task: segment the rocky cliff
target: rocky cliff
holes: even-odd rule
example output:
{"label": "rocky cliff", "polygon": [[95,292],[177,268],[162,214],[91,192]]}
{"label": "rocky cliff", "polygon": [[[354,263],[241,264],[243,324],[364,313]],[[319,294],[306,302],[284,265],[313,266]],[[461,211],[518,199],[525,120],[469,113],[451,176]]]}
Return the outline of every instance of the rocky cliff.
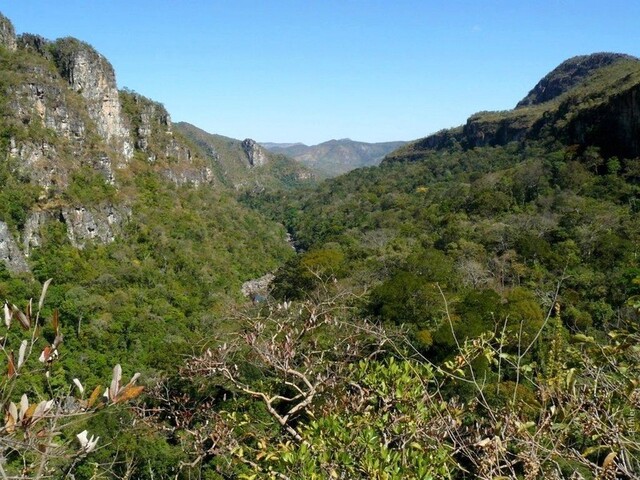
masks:
{"label": "rocky cliff", "polygon": [[22,253],[10,232],[6,223],[0,221],[0,260],[9,271],[19,273],[28,272],[29,268]]}
{"label": "rocky cliff", "polygon": [[249,165],[252,167],[257,166],[262,166],[266,164],[268,160],[266,153],[261,146],[256,143],[253,139],[247,138],[242,143],[242,147],[247,157]]}
{"label": "rocky cliff", "polygon": [[413,161],[421,159],[425,151],[453,148],[471,149],[476,147],[504,145],[511,142],[524,143],[528,141],[561,142],[567,145],[576,145],[581,149],[591,146],[597,147],[605,157],[616,156],[628,158],[640,156],[640,59],[626,55],[597,53],[589,56],[576,57],[565,62],[542,79],[514,110],[499,112],[481,112],[471,116],[464,125],[455,129],[443,131],[416,141],[388,155],[385,161]]}
{"label": "rocky cliff", "polygon": [[520,108],[532,105],[536,105],[550,101],[568,91],[583,81],[597,70],[621,60],[632,60],[635,58],[626,54],[606,53],[594,53],[596,54],[577,56],[563,62],[539,81],[526,97],[517,104],[516,108]]}
{"label": "rocky cliff", "polygon": [[120,166],[130,160],[133,154],[133,148],[131,144],[130,132],[125,127],[121,109],[115,75],[113,68],[109,62],[89,45],[72,38],[63,38],[52,44],[52,51],[54,60],[60,74],[68,83],[72,90],[80,94],[85,99],[85,107],[90,117],[95,123],[99,135],[106,141],[112,144],[119,154]]}
{"label": "rocky cliff", "polygon": [[[130,186],[125,194],[120,187],[125,183],[130,184],[138,163],[179,185],[203,186],[215,183],[210,160],[173,131],[170,116],[162,105],[130,91],[118,91],[114,69],[107,59],[88,44],[70,37],[51,41],[37,35],[24,34],[17,37],[10,21],[0,14],[0,92],[0,172],[0,180],[24,186],[30,193],[30,200],[4,208],[8,212],[18,208],[17,220],[6,216],[0,206],[0,220],[5,227],[0,232],[0,258],[12,271],[26,271],[25,259],[32,248],[40,244],[40,231],[50,222],[62,223],[72,245],[82,249],[88,242],[112,242],[130,215],[134,196]],[[93,195],[92,191],[103,192],[110,189],[110,195]]]}
{"label": "rocky cliff", "polygon": [[0,45],[12,51],[16,50],[17,46],[17,40],[14,27],[10,20],[0,14]]}

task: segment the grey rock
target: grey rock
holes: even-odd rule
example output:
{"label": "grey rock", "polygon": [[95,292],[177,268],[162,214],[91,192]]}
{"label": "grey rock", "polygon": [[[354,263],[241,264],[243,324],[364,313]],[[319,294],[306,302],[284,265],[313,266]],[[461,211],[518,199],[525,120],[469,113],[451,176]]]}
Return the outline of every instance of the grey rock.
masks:
{"label": "grey rock", "polygon": [[241,291],[245,297],[249,297],[255,300],[257,298],[265,298],[268,294],[269,288],[275,277],[272,273],[267,273],[267,274],[259,278],[248,281],[242,284]]}
{"label": "grey rock", "polygon": [[250,166],[255,167],[263,166],[268,162],[268,158],[264,150],[258,143],[253,140],[248,138],[242,142],[242,147],[247,157]]}
{"label": "grey rock", "polygon": [[1,14],[0,15],[0,45],[1,45],[10,50],[15,51],[17,48],[17,40],[14,27],[10,20]]}
{"label": "grey rock", "polygon": [[163,105],[134,92],[125,89],[121,93],[124,103],[129,105],[127,109],[127,120],[130,124],[135,147],[140,151],[145,152],[148,163],[157,163],[160,171],[164,176],[179,185],[188,184],[195,186],[210,184],[214,178],[212,170],[198,158],[194,157],[190,149],[174,135],[171,117]]}
{"label": "grey rock", "polygon": [[67,235],[72,245],[81,249],[85,247],[88,242],[95,242],[105,244],[113,242],[123,223],[128,218],[129,212],[124,213],[119,209],[111,205],[95,208],[87,208],[83,206],[71,207],[62,207],[60,216],[66,225],[67,229]]}
{"label": "grey rock", "polygon": [[128,130],[124,124],[114,70],[106,58],[93,49],[90,45],[72,38],[64,38],[56,41],[54,45],[54,59],[60,73],[68,82],[72,89],[81,94],[87,102],[88,112],[92,120],[96,123],[99,134],[106,140],[116,146],[117,150],[123,155],[125,163],[133,157],[133,147]]}
{"label": "grey rock", "polygon": [[10,232],[7,225],[3,222],[0,222],[0,261],[4,263],[9,271],[13,273],[22,273],[30,271],[25,259],[16,242]]}
{"label": "grey rock", "polygon": [[66,207],[44,211],[36,211],[31,213],[26,222],[22,235],[23,248],[27,257],[32,249],[41,245],[40,233],[45,224],[49,222],[63,222],[67,230],[67,236],[74,247],[81,249],[91,242],[105,244],[113,242],[125,223],[131,217],[131,209],[127,207],[110,205],[102,205],[89,208],[84,206]]}
{"label": "grey rock", "polygon": [[32,247],[39,247],[41,244],[40,232],[46,221],[53,219],[53,212],[35,211],[30,214],[26,221],[22,234],[23,251],[25,252],[25,256],[28,257]]}

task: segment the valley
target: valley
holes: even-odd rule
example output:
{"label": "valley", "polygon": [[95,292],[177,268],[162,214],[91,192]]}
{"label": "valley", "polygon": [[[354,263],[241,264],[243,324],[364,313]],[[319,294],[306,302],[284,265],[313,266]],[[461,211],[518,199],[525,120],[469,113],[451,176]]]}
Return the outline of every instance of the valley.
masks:
{"label": "valley", "polygon": [[[50,41],[36,34],[16,35],[11,20],[0,15],[0,294],[4,304],[0,397],[6,421],[0,430],[1,478],[360,479],[637,478],[640,474],[640,342],[640,221],[640,60],[629,55],[601,53],[570,58],[546,75],[512,110],[475,113],[463,125],[408,142],[368,143],[336,139],[311,147],[301,144],[271,144],[216,135],[184,121],[175,123],[162,103],[118,86],[113,65],[91,45],[70,37]],[[244,283],[255,279],[255,293]]]}

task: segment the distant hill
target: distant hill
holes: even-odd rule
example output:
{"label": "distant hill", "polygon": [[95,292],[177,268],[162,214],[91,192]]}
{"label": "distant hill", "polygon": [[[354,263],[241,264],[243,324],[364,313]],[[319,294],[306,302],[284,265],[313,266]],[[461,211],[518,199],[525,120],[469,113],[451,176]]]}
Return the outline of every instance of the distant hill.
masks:
{"label": "distant hill", "polygon": [[311,147],[301,143],[262,143],[262,146],[272,152],[289,156],[317,172],[322,176],[331,177],[346,173],[357,168],[378,165],[385,155],[407,143],[402,141],[375,143],[358,142],[348,139],[339,140],[331,140]]}
{"label": "distant hill", "polygon": [[174,125],[177,132],[196,145],[213,164],[215,173],[221,182],[235,189],[269,186],[273,187],[292,186],[301,182],[307,182],[313,179],[313,175],[307,168],[284,155],[271,152],[251,139],[239,140],[207,132],[187,122],[179,122]]}

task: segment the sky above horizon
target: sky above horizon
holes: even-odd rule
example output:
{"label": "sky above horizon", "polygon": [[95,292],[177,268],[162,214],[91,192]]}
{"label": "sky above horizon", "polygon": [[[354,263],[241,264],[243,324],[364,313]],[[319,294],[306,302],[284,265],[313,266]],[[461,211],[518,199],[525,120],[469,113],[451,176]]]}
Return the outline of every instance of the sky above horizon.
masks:
{"label": "sky above horizon", "polygon": [[509,110],[548,72],[571,56],[604,51],[640,55],[640,1],[549,0],[529,1],[425,0],[274,0],[270,1],[240,0],[108,0],[1,0],[0,11],[12,21],[18,33],[35,33],[52,40],[70,35],[91,44],[114,65],[119,88],[126,87],[165,105],[174,121],[187,121],[209,132],[240,139],[249,138],[264,142],[301,142],[311,145],[332,139],[347,138],[369,142],[416,139],[465,122],[467,117],[480,110]]}

